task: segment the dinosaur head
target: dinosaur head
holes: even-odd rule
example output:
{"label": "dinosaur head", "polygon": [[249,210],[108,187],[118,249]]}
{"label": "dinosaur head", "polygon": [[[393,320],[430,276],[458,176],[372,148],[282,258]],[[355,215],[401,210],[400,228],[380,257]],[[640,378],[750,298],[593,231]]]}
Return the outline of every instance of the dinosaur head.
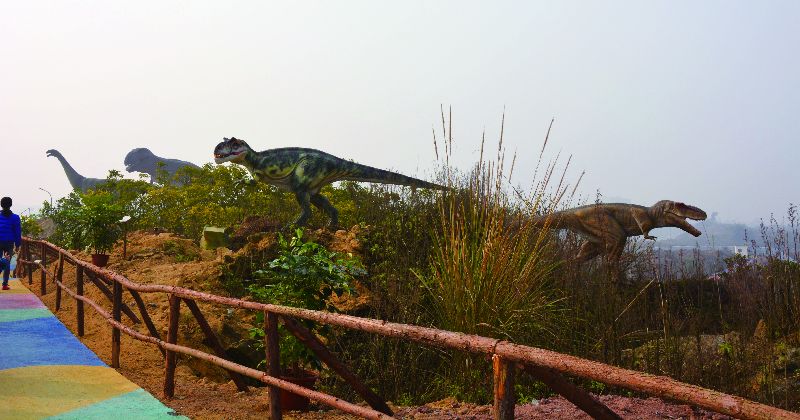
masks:
{"label": "dinosaur head", "polygon": [[60,154],[57,150],[53,149],[50,149],[46,151],[46,156],[49,157],[56,157],[60,155]]}
{"label": "dinosaur head", "polygon": [[147,164],[152,161],[155,156],[148,148],[137,148],[130,151],[125,157],[124,162],[127,172],[146,172],[152,164]]}
{"label": "dinosaur head", "polygon": [[223,138],[223,142],[220,142],[215,148],[214,153],[215,163],[220,164],[227,162],[242,162],[247,153],[252,150],[245,141],[232,137],[230,138]]}
{"label": "dinosaur head", "polygon": [[707,216],[703,210],[697,207],[678,202],[667,200],[663,200],[658,202],[652,207],[657,209],[661,214],[666,226],[675,227],[679,228],[691,234],[696,237],[701,235],[701,232],[687,222],[686,219],[697,220],[705,220]]}

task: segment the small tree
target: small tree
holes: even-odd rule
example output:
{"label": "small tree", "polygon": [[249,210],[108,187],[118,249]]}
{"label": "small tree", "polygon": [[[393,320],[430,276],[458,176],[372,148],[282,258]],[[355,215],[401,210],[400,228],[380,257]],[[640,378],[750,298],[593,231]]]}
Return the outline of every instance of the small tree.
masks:
{"label": "small tree", "polygon": [[87,245],[91,247],[96,254],[106,254],[112,249],[114,244],[121,236],[122,232],[118,222],[123,216],[124,210],[111,193],[99,191],[82,195],[83,206],[77,210],[77,222],[83,230]]}

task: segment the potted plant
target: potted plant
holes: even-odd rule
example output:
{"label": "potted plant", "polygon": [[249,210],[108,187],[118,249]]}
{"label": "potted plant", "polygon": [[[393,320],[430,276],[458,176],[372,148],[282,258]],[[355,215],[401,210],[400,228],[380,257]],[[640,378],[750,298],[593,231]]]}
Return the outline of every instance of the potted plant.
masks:
{"label": "potted plant", "polygon": [[[365,274],[359,260],[351,256],[329,251],[321,245],[310,241],[303,241],[303,229],[297,229],[294,236],[288,242],[282,235],[278,236],[279,256],[271,261],[266,269],[255,271],[248,289],[253,299],[262,302],[308,309],[337,311],[328,299],[334,294],[353,292],[352,283],[354,276]],[[309,388],[313,387],[318,377],[314,370],[319,370],[321,365],[315,354],[280,325],[280,345],[281,379]],[[309,402],[307,398],[281,390],[281,402],[283,410],[307,410]],[[304,323],[308,329],[318,336],[324,337],[329,331],[329,327]],[[264,330],[260,328],[253,328],[250,335],[263,343]],[[262,325],[263,314],[259,314],[258,325]]]}
{"label": "potted plant", "polygon": [[85,242],[92,250],[92,263],[103,268],[107,264],[109,257],[108,253],[122,234],[119,222],[123,215],[124,209],[115,202],[113,195],[107,192],[99,191],[82,195],[82,206],[78,210],[77,218],[84,235]]}

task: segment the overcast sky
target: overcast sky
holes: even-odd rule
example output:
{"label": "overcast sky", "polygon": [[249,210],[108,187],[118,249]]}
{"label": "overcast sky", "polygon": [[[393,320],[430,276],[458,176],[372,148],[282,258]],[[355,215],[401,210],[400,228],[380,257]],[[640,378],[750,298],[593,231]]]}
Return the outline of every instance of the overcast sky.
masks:
{"label": "overcast sky", "polygon": [[0,135],[2,139],[2,195],[13,196],[17,213],[48,198],[42,187],[58,198],[71,189],[56,159],[44,156],[47,149],[56,148],[86,177],[104,177],[110,168],[123,169],[123,157],[134,147],[148,147],[159,156],[210,163],[213,148],[223,136],[244,138],[256,149],[290,146],[315,147],[351,160],[426,178],[435,166],[431,128],[441,135],[440,104],[453,107],[454,160],[464,168],[477,158],[482,130],[496,142],[504,108],[506,145],[518,154],[514,182],[529,185],[549,119],[556,118],[546,157],[573,155],[567,179],[575,180],[585,170],[581,191],[648,205],[660,199],[681,200],[719,214],[720,219],[750,223],[771,213],[784,214],[789,203],[800,201],[797,164],[800,157],[800,2],[688,1],[529,2],[403,1],[238,2],[202,1],[0,1]]}

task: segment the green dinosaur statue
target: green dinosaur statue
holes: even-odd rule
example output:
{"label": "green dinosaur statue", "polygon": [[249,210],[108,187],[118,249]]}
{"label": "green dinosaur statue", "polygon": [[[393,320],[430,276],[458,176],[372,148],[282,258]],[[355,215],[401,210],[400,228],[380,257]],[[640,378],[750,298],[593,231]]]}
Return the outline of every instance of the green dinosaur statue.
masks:
{"label": "green dinosaur statue", "polygon": [[245,166],[254,178],[246,182],[251,185],[260,181],[294,193],[302,211],[294,223],[299,226],[306,225],[311,215],[311,204],[324,211],[329,217],[329,224],[332,228],[338,225],[338,211],[320,192],[321,188],[334,182],[346,180],[401,185],[442,190],[446,190],[446,187],[392,172],[371,167],[342,159],[316,149],[291,147],[272,149],[256,152],[244,141],[233,138],[225,138],[215,147],[214,156],[216,163],[232,162]]}
{"label": "green dinosaur statue", "polygon": [[699,208],[682,203],[668,200],[662,200],[649,207],[638,205],[619,203],[602,203],[582,206],[557,212],[534,219],[533,226],[554,229],[569,229],[585,238],[575,259],[579,261],[587,261],[604,254],[612,264],[617,263],[623,251],[628,237],[643,235],[645,239],[656,240],[648,233],[653,229],[663,227],[677,227],[697,237],[702,233],[687,222],[686,218],[694,220],[706,220],[707,214]]}

